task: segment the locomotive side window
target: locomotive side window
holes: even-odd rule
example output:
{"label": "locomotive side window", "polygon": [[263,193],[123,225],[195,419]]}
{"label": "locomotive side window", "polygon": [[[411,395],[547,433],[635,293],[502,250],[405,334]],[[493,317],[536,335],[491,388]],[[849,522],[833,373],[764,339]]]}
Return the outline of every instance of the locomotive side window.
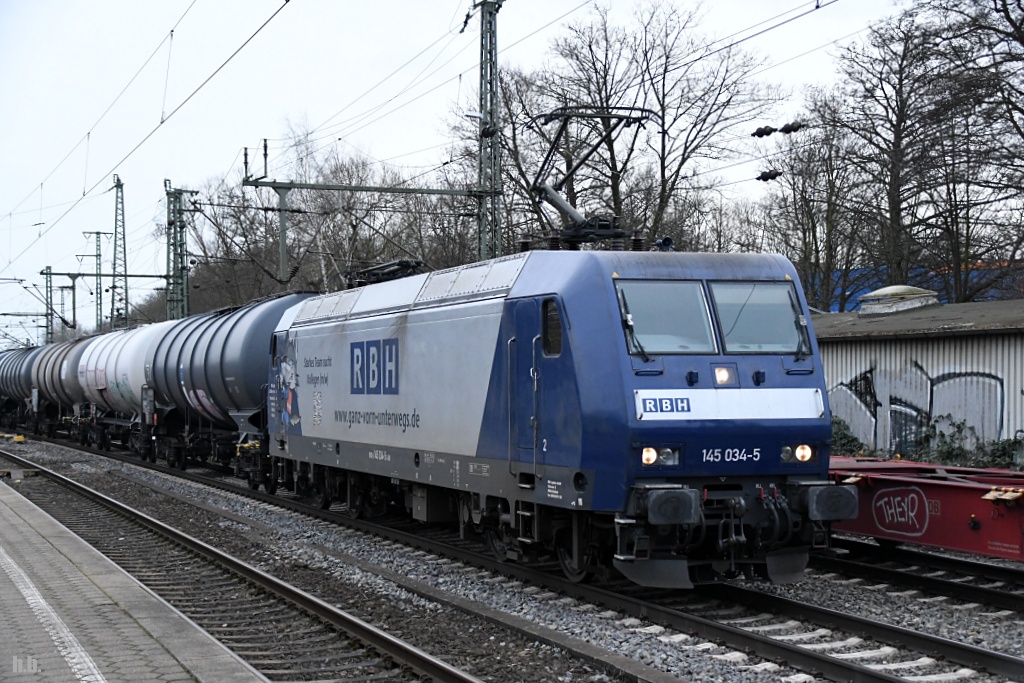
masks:
{"label": "locomotive side window", "polygon": [[542,305],[543,323],[543,350],[546,355],[551,356],[557,356],[561,354],[562,348],[562,333],[561,318],[556,299],[545,299]]}
{"label": "locomotive side window", "polygon": [[810,347],[805,319],[798,305],[798,301],[792,282],[712,282],[709,287],[722,329],[724,349],[728,353],[741,353],[753,351],[773,353],[809,353]]}
{"label": "locomotive side window", "polygon": [[645,356],[649,354],[705,354],[715,352],[715,345],[707,303],[700,283],[690,281],[631,280],[616,280],[616,286],[621,318],[630,353]]}

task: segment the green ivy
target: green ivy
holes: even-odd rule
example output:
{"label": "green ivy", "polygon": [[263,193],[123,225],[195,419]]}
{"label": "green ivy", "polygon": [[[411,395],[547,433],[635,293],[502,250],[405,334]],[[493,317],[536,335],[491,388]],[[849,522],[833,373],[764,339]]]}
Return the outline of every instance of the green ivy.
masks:
{"label": "green ivy", "polygon": [[832,420],[832,442],[831,451],[833,455],[855,456],[863,454],[866,446],[854,435],[845,421],[833,415]]}
{"label": "green ivy", "polygon": [[1009,439],[981,442],[977,437],[976,431],[964,421],[954,421],[950,415],[936,417],[919,435],[913,453],[904,455],[911,460],[938,463],[964,467],[1021,469],[1023,462],[1015,462],[1015,458],[1020,459],[1018,454],[1024,453],[1024,438],[1019,436]]}

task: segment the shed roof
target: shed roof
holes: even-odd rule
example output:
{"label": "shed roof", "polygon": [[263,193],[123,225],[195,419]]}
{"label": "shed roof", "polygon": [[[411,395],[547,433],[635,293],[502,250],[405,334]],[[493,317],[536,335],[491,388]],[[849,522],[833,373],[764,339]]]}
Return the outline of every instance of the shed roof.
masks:
{"label": "shed roof", "polygon": [[864,338],[904,338],[911,337],[1024,333],[1024,299],[937,305],[876,316],[860,316],[857,312],[829,313],[814,315],[812,321],[817,339],[822,342]]}

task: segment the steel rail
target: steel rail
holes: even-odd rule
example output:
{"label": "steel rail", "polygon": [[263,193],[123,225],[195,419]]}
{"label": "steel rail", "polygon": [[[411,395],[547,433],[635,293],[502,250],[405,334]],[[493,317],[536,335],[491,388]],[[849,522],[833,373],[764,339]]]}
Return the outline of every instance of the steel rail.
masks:
{"label": "steel rail", "polygon": [[[1024,592],[1014,592],[1004,587],[997,588],[981,586],[961,581],[921,574],[904,568],[894,567],[887,567],[859,562],[853,559],[834,557],[814,557],[811,564],[817,569],[834,572],[871,581],[919,590],[937,595],[945,595],[967,602],[974,602],[987,605],[993,608],[1024,612]],[[1022,590],[1021,586],[1017,583],[1016,590]],[[965,570],[959,570],[963,576]]]}
{"label": "steel rail", "polygon": [[946,660],[967,666],[981,668],[991,673],[1007,676],[1012,680],[1018,680],[1024,668],[1024,659],[913,630],[860,617],[779,596],[765,594],[752,589],[733,585],[720,585],[712,588],[708,593],[718,593],[725,599],[733,600],[755,608],[768,609],[774,612],[787,614],[795,618],[806,619],[851,632],[867,634],[873,639],[936,654]]}
{"label": "steel rail", "polygon": [[[889,545],[882,546],[866,540],[858,540],[845,536],[832,536],[831,547],[835,550],[844,550],[883,560],[917,565],[975,576],[995,581],[1024,585],[1024,563],[1016,567],[1011,567],[992,564],[988,561],[969,560],[940,554],[934,550],[928,551],[915,550],[905,546],[893,547]],[[812,563],[816,559],[812,555]]]}

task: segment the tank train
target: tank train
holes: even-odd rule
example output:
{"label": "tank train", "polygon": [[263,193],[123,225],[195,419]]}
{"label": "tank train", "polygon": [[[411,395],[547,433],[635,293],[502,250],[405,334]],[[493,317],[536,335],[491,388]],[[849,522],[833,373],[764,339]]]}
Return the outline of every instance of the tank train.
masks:
{"label": "tank train", "polygon": [[756,576],[783,583],[801,579],[811,548],[828,545],[829,523],[857,515],[857,491],[828,480],[831,422],[822,367],[797,274],[789,261],[778,255],[576,250],[532,251],[323,295],[290,294],[237,308],[0,355],[0,386],[5,420],[28,419],[43,432],[70,430],[80,441],[108,447],[116,440],[140,454],[183,466],[190,457],[228,463],[254,488],[286,486],[324,506],[341,501],[352,516],[403,513],[425,523],[451,523],[483,536],[501,560],[558,562],[571,580],[622,575],[641,586],[684,587],[740,576]]}

